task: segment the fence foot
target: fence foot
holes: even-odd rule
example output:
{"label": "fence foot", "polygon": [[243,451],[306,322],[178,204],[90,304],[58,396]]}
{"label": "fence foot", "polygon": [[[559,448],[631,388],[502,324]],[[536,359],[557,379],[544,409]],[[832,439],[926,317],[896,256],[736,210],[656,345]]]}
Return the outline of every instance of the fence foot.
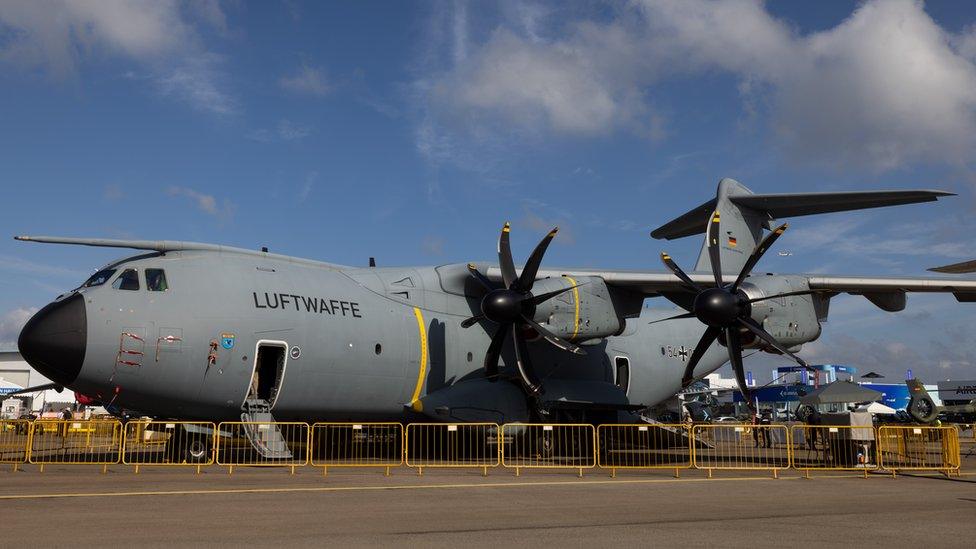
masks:
{"label": "fence foot", "polygon": [[323,477],[327,477],[328,475],[328,468],[327,466],[323,466]]}
{"label": "fence foot", "polygon": [[616,478],[616,468],[611,468],[611,475],[610,473],[611,478]]}
{"label": "fence foot", "polygon": [[707,468],[707,478],[709,478],[709,479],[713,478],[713,471],[710,467],[708,470]]}
{"label": "fence foot", "polygon": [[578,471],[578,478],[582,478],[583,476],[583,468],[579,468]]}
{"label": "fence foot", "polygon": [[680,479],[680,470],[679,468],[675,468],[675,471],[674,478],[676,478]]}
{"label": "fence foot", "polygon": [[774,479],[778,479],[778,469],[773,469],[772,472],[772,476]]}
{"label": "fence foot", "polygon": [[423,469],[422,467],[418,467],[418,476],[422,476],[423,474]]}
{"label": "fence foot", "polygon": [[811,478],[809,469],[805,469],[804,472],[804,478],[808,480]]}
{"label": "fence foot", "polygon": [[520,468],[518,467],[515,468],[515,473],[517,477],[520,476]]}
{"label": "fence foot", "polygon": [[139,474],[140,469],[139,465],[136,465],[134,468],[134,474]]}
{"label": "fence foot", "polygon": [[863,471],[863,478],[866,479],[868,478],[868,471],[869,470],[865,469]]}
{"label": "fence foot", "polygon": [[483,471],[482,475],[483,477],[487,477],[487,466],[482,467]]}
{"label": "fence foot", "polygon": [[39,472],[42,473],[44,472],[44,464],[42,463],[39,468]]}
{"label": "fence foot", "polygon": [[290,468],[290,474],[293,475],[295,474],[295,467],[293,464]]}
{"label": "fence foot", "polygon": [[107,472],[107,465],[103,465],[102,470],[102,474],[106,474]]}
{"label": "fence foot", "polygon": [[891,478],[896,478],[896,470],[892,469],[891,472]]}
{"label": "fence foot", "polygon": [[388,477],[391,475],[391,469],[388,465],[385,469],[385,476]]}
{"label": "fence foot", "polygon": [[231,475],[232,475],[233,471],[233,466],[229,466],[228,469],[228,474]]}
{"label": "fence foot", "polygon": [[198,476],[201,472],[201,465],[197,465],[196,468],[196,474],[198,474]]}
{"label": "fence foot", "polygon": [[13,472],[18,472],[18,470],[19,464],[15,463],[13,465]]}

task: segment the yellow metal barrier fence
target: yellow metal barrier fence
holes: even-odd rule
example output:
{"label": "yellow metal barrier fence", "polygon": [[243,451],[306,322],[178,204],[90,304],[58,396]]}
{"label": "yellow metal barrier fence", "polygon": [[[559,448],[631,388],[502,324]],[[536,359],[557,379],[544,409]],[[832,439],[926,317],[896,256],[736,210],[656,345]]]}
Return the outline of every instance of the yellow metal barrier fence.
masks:
{"label": "yellow metal barrier fence", "polygon": [[519,476],[522,468],[568,468],[577,469],[581,478],[584,469],[596,467],[596,439],[594,426],[587,424],[504,424],[502,428],[502,465],[507,468],[514,468]]}
{"label": "yellow metal barrier fence", "polygon": [[792,430],[792,467],[804,471],[808,479],[811,470],[848,470],[863,471],[866,478],[868,471],[879,469],[877,455],[876,430],[871,426],[793,425]]}
{"label": "yellow metal barrier fence", "polygon": [[328,475],[328,467],[385,467],[387,477],[390,473],[390,468],[400,466],[403,461],[403,426],[398,423],[315,423],[311,428],[311,465],[323,467],[323,475]]}
{"label": "yellow metal barrier fence", "polygon": [[424,467],[470,467],[482,469],[482,474],[486,476],[488,467],[496,467],[500,464],[498,443],[500,429],[498,425],[493,423],[413,423],[407,425],[405,448],[405,459],[407,467],[418,468],[418,474],[423,474]]}
{"label": "yellow metal barrier fence", "polygon": [[135,472],[138,473],[140,466],[148,465],[159,466],[196,466],[198,474],[202,466],[213,464],[216,444],[216,426],[213,422],[162,421],[136,420],[126,423],[122,459],[123,464],[135,466]]}
{"label": "yellow metal barrier fence", "polygon": [[0,463],[4,463],[13,464],[13,468],[16,472],[18,465],[27,461],[30,442],[31,421],[27,420],[0,420]]}
{"label": "yellow metal barrier fence", "polygon": [[734,470],[770,470],[774,478],[778,478],[778,470],[790,468],[790,451],[789,430],[785,425],[721,424],[703,424],[693,426],[694,449],[693,458],[695,468],[707,470],[710,479],[715,469]]}
{"label": "yellow metal barrier fence", "polygon": [[961,461],[958,433],[955,427],[947,426],[939,426],[885,425],[878,428],[879,460],[881,468],[891,472],[893,476],[900,470],[937,470],[949,475],[953,470],[958,471]]}
{"label": "yellow metal barrier fence", "polygon": [[216,453],[216,464],[229,467],[228,473],[233,473],[234,466],[289,466],[293,475],[296,467],[308,464],[309,452],[309,424],[299,422],[223,422],[218,425]]}
{"label": "yellow metal barrier fence", "polygon": [[692,467],[692,442],[690,426],[679,424],[670,425],[664,424],[604,424],[597,427],[598,467],[611,469],[611,475],[615,477],[617,468],[632,469],[674,469],[676,477],[680,477],[680,470]]}
{"label": "yellow metal barrier fence", "polygon": [[29,463],[41,465],[40,470],[47,464],[87,464],[102,465],[105,473],[107,465],[120,463],[123,440],[121,423],[117,420],[99,419],[95,420],[38,420],[32,423],[29,459]]}

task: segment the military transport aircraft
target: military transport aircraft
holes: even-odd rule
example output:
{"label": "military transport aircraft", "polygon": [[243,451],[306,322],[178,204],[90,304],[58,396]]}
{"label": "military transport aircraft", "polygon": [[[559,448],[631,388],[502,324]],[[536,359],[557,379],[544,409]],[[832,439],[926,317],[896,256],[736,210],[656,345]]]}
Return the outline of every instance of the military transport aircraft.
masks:
{"label": "military transport aircraft", "polygon": [[[251,250],[202,243],[19,236],[17,240],[137,249],[143,252],[105,266],[78,287],[41,309],[25,326],[17,342],[26,361],[54,382],[110,405],[159,418],[222,420],[256,417],[306,421],[384,420],[638,422],[638,411],[662,401],[730,360],[742,391],[749,395],[743,376],[742,349],[763,350],[795,357],[802,344],[818,339],[831,297],[839,293],[860,294],[885,311],[902,311],[906,292],[951,292],[961,301],[976,300],[976,280],[941,278],[896,278],[754,273],[753,268],[787,225],[776,226],[773,219],[931,201],[951,193],[925,190],[786,194],[756,194],[732,179],[720,181],[717,196],[655,230],[654,238],[674,239],[704,233],[706,237],[694,271],[686,273],[664,252],[665,272],[541,267],[543,256],[556,231],[549,232],[519,270],[513,262],[506,223],[498,241],[498,263],[479,262],[423,267],[351,267]],[[644,309],[644,299],[661,295],[683,309],[677,316]]]}

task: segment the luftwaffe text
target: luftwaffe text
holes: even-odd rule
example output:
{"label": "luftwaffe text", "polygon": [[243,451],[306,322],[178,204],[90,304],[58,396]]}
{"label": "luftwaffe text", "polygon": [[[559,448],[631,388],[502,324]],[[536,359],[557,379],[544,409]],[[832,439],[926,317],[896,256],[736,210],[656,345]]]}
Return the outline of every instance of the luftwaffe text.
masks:
{"label": "luftwaffe text", "polygon": [[362,318],[358,303],[341,300],[327,299],[316,297],[310,297],[293,294],[264,292],[260,299],[257,292],[253,292],[254,306],[259,309],[289,309],[293,307],[297,311],[303,311],[309,313],[329,314],[335,316],[351,316],[357,318]]}

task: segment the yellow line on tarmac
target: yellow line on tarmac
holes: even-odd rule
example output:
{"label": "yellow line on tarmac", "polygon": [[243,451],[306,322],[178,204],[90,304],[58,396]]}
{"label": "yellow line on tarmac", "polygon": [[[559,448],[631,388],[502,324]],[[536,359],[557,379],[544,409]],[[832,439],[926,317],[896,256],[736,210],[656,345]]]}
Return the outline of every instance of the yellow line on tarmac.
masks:
{"label": "yellow line on tarmac", "polygon": [[[706,478],[628,479],[586,480],[468,483],[413,485],[297,487],[180,490],[114,492],[96,492],[0,495],[0,500],[28,500],[39,499],[150,496],[196,495],[251,494],[270,493],[316,493],[397,490],[465,489],[486,488],[508,488],[542,486],[619,485],[639,485],[672,483],[681,484],[701,482],[710,483],[726,482],[804,480],[803,476],[757,477],[747,477]],[[861,477],[849,474],[827,474],[823,472],[812,476],[812,481],[827,479],[861,479]],[[911,476],[942,476],[941,473],[926,474],[920,471]],[[959,476],[972,476],[976,473],[964,472]],[[872,476],[888,476],[884,474],[876,474]]]}
{"label": "yellow line on tarmac", "polygon": [[[298,487],[220,489],[155,491],[68,493],[0,495],[0,500],[14,500],[133,496],[191,495],[248,494],[263,493],[296,493],[406,490],[497,488],[548,486],[618,485],[680,483],[706,482],[710,483],[735,481],[769,481],[802,479],[802,477],[782,477],[775,479],[768,477],[750,477],[662,479],[624,479],[517,482],[469,483],[416,485]],[[814,478],[861,478],[848,475],[840,475],[832,476],[822,475]]]}

